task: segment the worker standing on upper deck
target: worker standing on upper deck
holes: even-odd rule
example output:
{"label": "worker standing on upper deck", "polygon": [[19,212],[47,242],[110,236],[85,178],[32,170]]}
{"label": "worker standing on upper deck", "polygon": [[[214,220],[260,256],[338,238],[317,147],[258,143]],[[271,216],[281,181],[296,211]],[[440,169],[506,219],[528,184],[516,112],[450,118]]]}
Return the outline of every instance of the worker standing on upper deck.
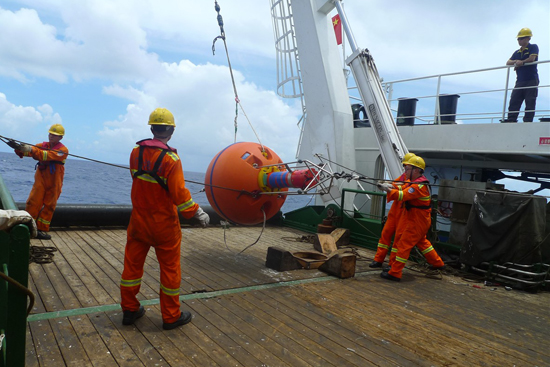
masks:
{"label": "worker standing on upper deck", "polygon": [[535,44],[530,44],[529,42],[532,36],[532,31],[528,28],[523,28],[518,32],[517,39],[520,49],[514,52],[510,59],[507,61],[506,65],[513,65],[517,75],[516,83],[510,98],[508,115],[507,119],[501,122],[517,122],[517,120],[522,103],[525,101],[525,112],[523,122],[532,122],[534,118],[536,105],[536,99],[538,95],[539,76],[538,75],[537,65],[526,65],[524,64],[538,61],[539,47]]}
{"label": "worker standing on upper deck", "polygon": [[180,253],[182,235],[178,211],[186,218],[196,218],[205,228],[209,222],[209,216],[193,200],[189,191],[186,187],[181,162],[176,150],[166,145],[172,136],[176,125],[172,113],[165,108],[157,108],[150,114],[149,121],[154,138],[139,141],[130,156],[130,168],[133,180],[131,194],[133,208],[127,234],[124,263],[120,286],[124,325],[130,325],[145,314],[145,310],[136,297],[140,289],[145,260],[150,248],[154,247],[160,267],[160,303],[164,329],[169,330],[190,322],[192,318],[191,312],[181,312],[179,298],[181,278]]}
{"label": "worker standing on upper deck", "polygon": [[[388,252],[391,246],[392,240],[396,232],[396,229],[400,219],[402,211],[404,210],[398,202],[394,200],[391,206],[378,243],[377,251],[373,260],[369,265],[370,268],[377,268],[381,267]],[[391,184],[395,189],[404,188],[408,186],[406,175],[404,172],[403,174],[391,183]],[[402,160],[403,166],[411,158],[416,155],[413,153],[406,153]],[[395,239],[394,241],[394,247],[395,245]]]}
{"label": "worker standing on upper deck", "polygon": [[387,193],[387,201],[396,201],[405,207],[398,224],[390,261],[390,268],[388,272],[382,272],[381,277],[385,279],[396,281],[400,281],[403,269],[409,257],[411,249],[417,245],[424,256],[433,269],[442,269],[445,265],[431,244],[425,237],[431,225],[431,196],[428,179],[423,174],[425,167],[425,162],[420,156],[414,156],[405,163],[405,173],[408,180],[410,181],[407,187],[396,188],[382,187]]}
{"label": "worker standing on upper deck", "polygon": [[51,236],[47,233],[49,230],[51,221],[57,202],[62,190],[64,175],[64,166],[68,153],[68,149],[60,142],[63,138],[65,133],[64,127],[60,124],[55,124],[50,127],[49,132],[48,141],[37,144],[33,146],[26,144],[21,144],[11,141],[7,144],[11,147],[15,149],[15,153],[21,158],[26,157],[31,157],[38,161],[36,167],[35,180],[27,201],[25,210],[35,219],[37,226],[37,239],[50,240]]}

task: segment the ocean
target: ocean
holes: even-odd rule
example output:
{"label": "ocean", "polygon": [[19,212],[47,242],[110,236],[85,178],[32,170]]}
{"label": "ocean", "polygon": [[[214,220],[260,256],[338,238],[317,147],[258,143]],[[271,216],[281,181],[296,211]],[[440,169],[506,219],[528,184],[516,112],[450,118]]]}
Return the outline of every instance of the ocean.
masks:
{"label": "ocean", "polygon": [[[58,203],[71,204],[90,204],[131,205],[131,200],[130,196],[132,180],[128,169],[85,160],[68,158],[65,165],[65,175],[63,187]],[[0,153],[0,173],[15,202],[25,202],[33,185],[36,161],[31,158],[20,158],[13,153]],[[195,202],[201,205],[209,205],[206,195],[203,191],[205,173],[184,171],[187,186],[190,191]],[[313,203],[312,195],[289,195],[281,209],[283,213],[294,210]]]}

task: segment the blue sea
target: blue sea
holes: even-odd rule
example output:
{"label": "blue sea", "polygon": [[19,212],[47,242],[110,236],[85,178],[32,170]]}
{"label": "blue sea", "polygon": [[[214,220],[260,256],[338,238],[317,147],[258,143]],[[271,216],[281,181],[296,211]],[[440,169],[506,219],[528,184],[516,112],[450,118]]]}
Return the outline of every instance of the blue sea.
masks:
{"label": "blue sea", "polygon": [[[65,165],[65,175],[63,187],[58,203],[71,204],[119,204],[132,205],[130,196],[132,180],[128,168],[117,167],[91,161],[68,158]],[[13,153],[0,153],[0,173],[15,202],[25,202],[33,185],[36,161],[30,158],[20,158]],[[206,195],[203,191],[205,173],[185,171],[186,184],[196,202],[200,205],[209,205]],[[281,209],[285,213],[313,203],[310,195],[289,195]]]}

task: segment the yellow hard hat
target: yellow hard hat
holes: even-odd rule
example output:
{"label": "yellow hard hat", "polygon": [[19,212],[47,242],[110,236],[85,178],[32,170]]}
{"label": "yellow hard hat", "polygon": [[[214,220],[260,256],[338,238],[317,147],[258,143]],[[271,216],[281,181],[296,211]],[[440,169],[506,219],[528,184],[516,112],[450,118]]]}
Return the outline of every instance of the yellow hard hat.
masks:
{"label": "yellow hard hat", "polygon": [[417,156],[413,156],[404,164],[406,165],[410,165],[414,166],[423,170],[425,169],[425,162],[421,157]]}
{"label": "yellow hard hat", "polygon": [[522,28],[518,33],[517,37],[518,39],[524,37],[532,37],[532,31],[528,28]]}
{"label": "yellow hard hat", "polygon": [[410,152],[406,154],[405,154],[402,160],[402,164],[404,164],[410,159],[415,156],[415,154]]}
{"label": "yellow hard hat", "polygon": [[60,136],[64,136],[65,132],[65,131],[64,127],[60,124],[55,124],[51,126],[48,133]]}
{"label": "yellow hard hat", "polygon": [[150,115],[148,124],[151,125],[160,125],[171,126],[176,127],[175,122],[173,114],[168,110],[164,108],[156,108]]}

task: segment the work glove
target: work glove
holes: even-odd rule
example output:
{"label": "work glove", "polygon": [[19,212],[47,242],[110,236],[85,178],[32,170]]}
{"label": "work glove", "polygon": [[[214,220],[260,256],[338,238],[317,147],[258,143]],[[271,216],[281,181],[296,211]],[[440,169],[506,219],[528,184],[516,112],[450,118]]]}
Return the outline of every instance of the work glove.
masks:
{"label": "work glove", "polygon": [[379,182],[377,185],[377,187],[381,190],[386,192],[390,192],[394,188],[392,184],[384,182]]}
{"label": "work glove", "polygon": [[20,150],[21,148],[21,144],[18,143],[13,140],[10,139],[6,144],[15,150]]}
{"label": "work glove", "polygon": [[26,144],[21,144],[19,149],[17,149],[23,153],[30,153],[32,149],[30,145]]}
{"label": "work glove", "polygon": [[194,216],[194,218],[196,218],[198,220],[202,227],[207,227],[210,221],[210,217],[209,216],[206,212],[204,212],[202,208],[199,207]]}

